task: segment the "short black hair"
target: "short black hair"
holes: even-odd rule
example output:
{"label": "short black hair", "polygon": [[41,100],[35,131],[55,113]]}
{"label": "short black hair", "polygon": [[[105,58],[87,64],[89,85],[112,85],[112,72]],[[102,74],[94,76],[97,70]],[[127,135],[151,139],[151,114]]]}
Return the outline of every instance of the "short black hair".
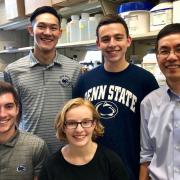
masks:
{"label": "short black hair", "polygon": [[180,35],[180,23],[175,23],[173,24],[169,24],[167,25],[159,31],[159,32],[156,39],[155,47],[156,53],[158,50],[158,43],[160,39],[166,36],[173,34],[177,34],[179,33]]}
{"label": "short black hair", "polygon": [[57,12],[53,7],[49,6],[43,6],[38,8],[37,8],[32,14],[30,18],[30,22],[32,23],[37,16],[41,14],[48,13],[52,14],[53,15],[58,19],[60,25],[61,21],[62,18],[61,15],[57,13]]}
{"label": "short black hair", "polygon": [[17,107],[18,105],[19,107],[19,98],[16,90],[13,86],[13,85],[10,84],[10,83],[2,81],[0,81],[0,96],[7,93],[11,93],[13,95],[14,101]]}
{"label": "short black hair", "polygon": [[124,19],[117,14],[109,14],[105,16],[100,20],[100,21],[96,29],[96,35],[98,39],[99,37],[99,31],[100,27],[106,25],[114,23],[117,23],[122,24],[125,29],[126,33],[126,36],[129,37],[129,32],[128,27]]}

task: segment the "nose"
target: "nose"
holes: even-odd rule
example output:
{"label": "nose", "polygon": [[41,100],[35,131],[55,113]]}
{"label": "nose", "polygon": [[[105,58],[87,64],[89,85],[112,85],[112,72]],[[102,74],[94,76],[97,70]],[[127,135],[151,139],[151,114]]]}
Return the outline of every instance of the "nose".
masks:
{"label": "nose", "polygon": [[6,117],[7,114],[5,109],[1,107],[0,110],[0,118],[2,118]]}
{"label": "nose", "polygon": [[111,38],[109,42],[109,46],[115,46],[116,44],[116,40],[113,38]]}
{"label": "nose", "polygon": [[44,31],[44,34],[49,34],[47,35],[51,34],[52,34],[52,33],[51,29],[47,27]]}
{"label": "nose", "polygon": [[176,61],[178,58],[174,51],[172,49],[169,53],[168,58],[167,56],[167,60],[172,61]]}
{"label": "nose", "polygon": [[79,123],[78,125],[77,123],[76,131],[82,131],[83,129],[82,125]]}

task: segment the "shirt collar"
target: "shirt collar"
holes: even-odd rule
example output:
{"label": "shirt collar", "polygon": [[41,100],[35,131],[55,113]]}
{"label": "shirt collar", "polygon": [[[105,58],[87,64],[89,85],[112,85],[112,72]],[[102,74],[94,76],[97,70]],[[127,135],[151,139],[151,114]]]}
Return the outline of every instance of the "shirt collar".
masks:
{"label": "shirt collar", "polygon": [[18,139],[20,133],[18,129],[16,129],[16,134],[15,132],[14,136],[11,137],[8,141],[3,144],[5,146],[14,147]]}
{"label": "shirt collar", "polygon": [[179,101],[180,103],[180,96],[176,94],[170,89],[169,88],[167,92],[170,98],[170,100],[175,101]]}
{"label": "shirt collar", "polygon": [[[32,51],[32,49],[29,54],[30,62],[30,67],[33,67],[37,65],[41,65],[37,59],[34,55]],[[56,64],[62,65],[61,64],[59,56],[60,58],[60,56],[57,52],[56,50],[56,55],[53,61],[54,62],[46,66],[54,66]]]}
{"label": "shirt collar", "polygon": [[166,91],[169,97],[170,101],[179,101],[180,103],[180,96],[173,92],[171,88],[170,90],[170,88],[166,83],[166,88],[165,86],[166,90]]}

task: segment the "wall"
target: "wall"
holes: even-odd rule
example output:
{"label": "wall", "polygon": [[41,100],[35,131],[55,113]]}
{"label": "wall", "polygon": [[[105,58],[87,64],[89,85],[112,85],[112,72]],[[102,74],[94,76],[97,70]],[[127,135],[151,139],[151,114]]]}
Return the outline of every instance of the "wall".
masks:
{"label": "wall", "polygon": [[[29,46],[29,36],[26,30],[15,31],[4,31],[0,30],[0,51],[8,48],[15,47],[13,48],[25,47]],[[28,53],[3,53],[1,54],[0,55],[0,71],[2,71],[6,65],[18,59]]]}

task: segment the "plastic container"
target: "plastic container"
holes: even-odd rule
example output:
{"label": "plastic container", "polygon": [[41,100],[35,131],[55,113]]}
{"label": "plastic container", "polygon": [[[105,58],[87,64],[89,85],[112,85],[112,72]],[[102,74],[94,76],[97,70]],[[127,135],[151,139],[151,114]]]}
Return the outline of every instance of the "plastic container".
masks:
{"label": "plastic container", "polygon": [[148,53],[143,57],[142,67],[153,74],[154,74],[156,63],[157,65],[157,60],[156,56],[155,51],[154,49],[150,49],[146,52]]}
{"label": "plastic container", "polygon": [[89,14],[87,13],[81,13],[81,19],[79,21],[79,26],[80,40],[81,41],[89,40],[88,32],[88,28]]}
{"label": "plastic container", "polygon": [[96,28],[98,23],[95,17],[90,17],[88,23],[88,32],[89,40],[95,40],[96,38]]}
{"label": "plastic container", "polygon": [[151,3],[145,2],[127,2],[129,3],[125,3],[119,6],[117,10],[119,15],[124,18],[124,19],[126,22],[129,29],[129,33],[132,35],[141,34],[149,32],[149,9],[153,7],[152,6]]}
{"label": "plastic container", "polygon": [[143,57],[142,67],[153,74],[155,77],[157,81],[160,86],[164,85],[166,81],[165,77],[161,71],[158,65],[156,56],[155,51],[154,49],[150,49],[146,52],[148,53]]}
{"label": "plastic container", "polygon": [[99,22],[102,18],[103,16],[103,14],[95,14],[94,17],[89,17],[88,26],[88,32],[89,40],[95,40],[96,38],[96,29]]}
{"label": "plastic container", "polygon": [[103,14],[95,14],[94,16],[97,22],[98,24],[99,22],[103,17]]}
{"label": "plastic container", "polygon": [[71,20],[69,24],[69,30],[70,38],[70,42],[78,42],[80,40],[79,36],[80,38],[79,33],[79,16],[77,15],[72,15],[71,18]]}
{"label": "plastic container", "polygon": [[67,39],[67,43],[71,42],[70,41],[70,23],[71,22],[67,23],[66,27]]}
{"label": "plastic container", "polygon": [[173,1],[173,23],[180,23],[180,0],[176,0],[178,1]]}
{"label": "plastic container", "polygon": [[61,36],[58,41],[58,43],[61,43],[59,44],[63,43],[67,43],[67,19],[63,18],[62,19],[61,24],[61,28],[62,32]]}
{"label": "plastic container", "polygon": [[161,3],[157,5],[150,10],[150,31],[156,31],[161,29],[168,24],[171,24],[172,22],[173,6],[172,2],[170,2],[166,0],[162,1],[159,2]]}

